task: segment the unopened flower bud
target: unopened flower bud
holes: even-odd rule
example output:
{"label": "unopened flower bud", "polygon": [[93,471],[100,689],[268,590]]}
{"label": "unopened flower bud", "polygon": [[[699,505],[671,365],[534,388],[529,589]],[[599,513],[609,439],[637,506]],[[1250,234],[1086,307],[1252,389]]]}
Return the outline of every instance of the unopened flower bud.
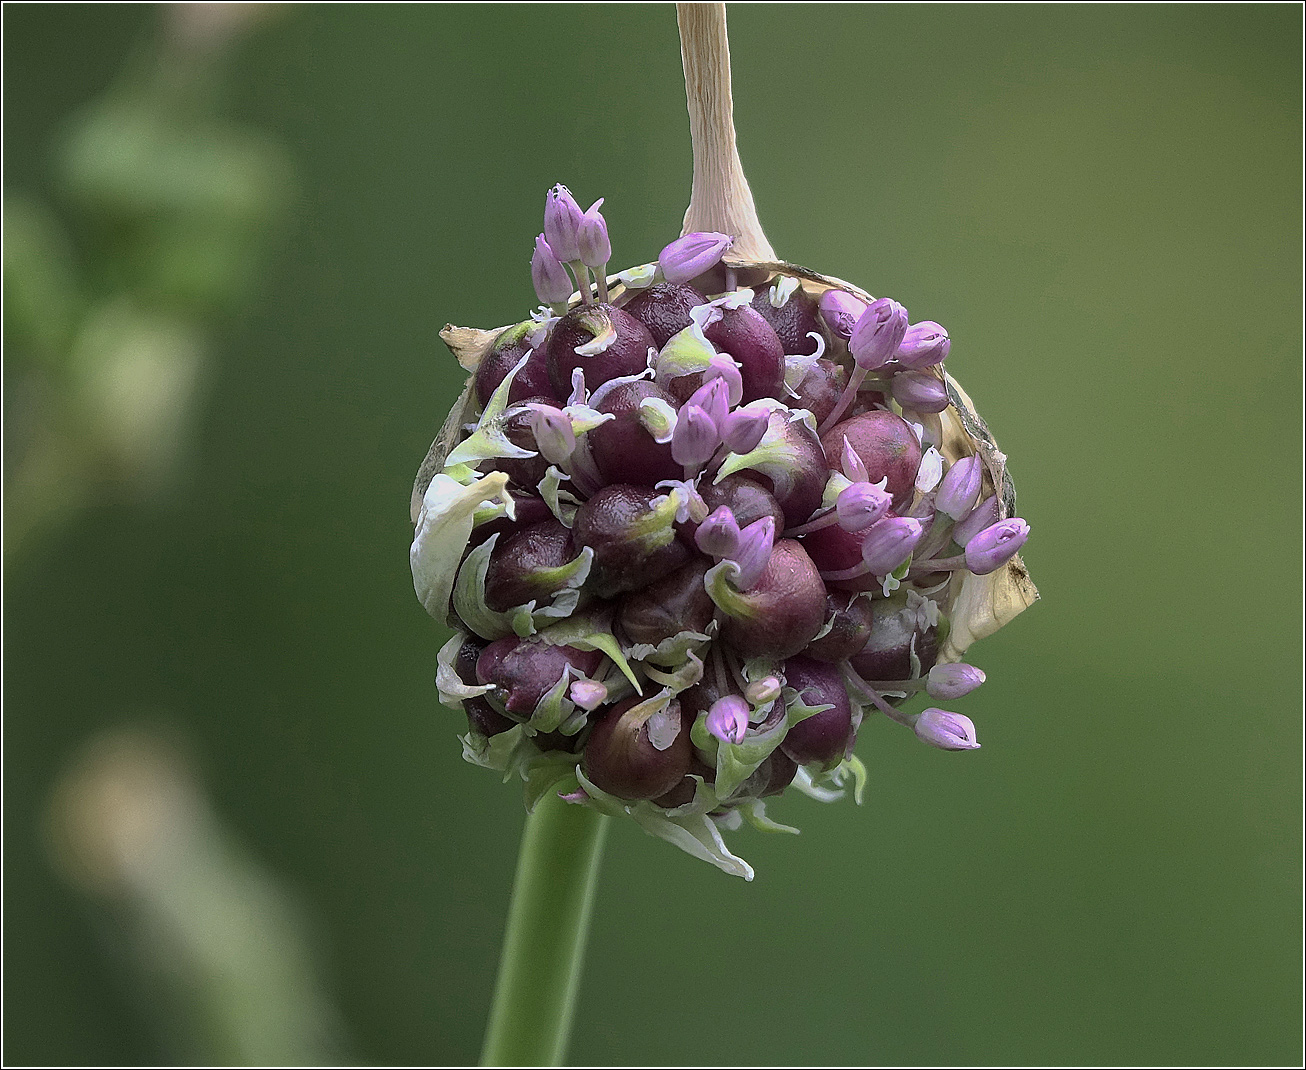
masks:
{"label": "unopened flower bud", "polygon": [[743,408],[729,414],[722,425],[721,435],[726,446],[732,451],[738,454],[746,454],[758,446],[765,434],[769,423],[769,412],[764,409],[755,409]]}
{"label": "unopened flower bud", "polygon": [[819,300],[819,312],[832,333],[846,341],[850,339],[857,322],[868,306],[865,302],[845,291],[837,289],[831,289],[822,294]]}
{"label": "unopened flower bud", "polygon": [[666,246],[659,255],[659,262],[664,276],[670,283],[687,283],[716,265],[734,242],[733,236],[712,232],[693,232],[675,240]]}
{"label": "unopened flower bud", "polygon": [[582,216],[578,226],[578,238],[579,258],[585,266],[597,270],[603,268],[611,257],[611,246],[606,222],[599,209],[605,198],[600,198]]}
{"label": "unopened flower bud", "polygon": [[576,445],[576,439],[570,419],[560,409],[542,404],[532,404],[530,408],[530,426],[539,447],[539,451],[551,464],[562,465],[571,457]]}
{"label": "unopened flower bud", "polygon": [[935,501],[936,508],[956,521],[968,515],[975,504],[981,488],[983,472],[982,462],[978,456],[972,455],[960,459],[951,466],[938,485]]}
{"label": "unopened flower bud", "polygon": [[547,304],[565,302],[572,294],[572,282],[565,269],[542,234],[537,237],[531,263],[532,279],[536,293],[540,301]]}
{"label": "unopened flower bud", "polygon": [[861,457],[852,447],[848,439],[844,436],[841,457],[841,464],[844,475],[854,482],[865,482],[869,480],[869,476],[866,466]]}
{"label": "unopened flower bud", "polygon": [[749,707],[745,699],[737,695],[729,695],[715,701],[707,713],[705,726],[710,733],[722,742],[739,743],[743,741],[749,722]]}
{"label": "unopened flower bud", "polygon": [[937,323],[932,321],[923,321],[909,326],[894,356],[897,361],[906,368],[915,369],[922,369],[936,365],[946,360],[950,347],[950,341],[947,331]]}
{"label": "unopened flower bud", "polygon": [[1029,526],[1022,518],[1011,518],[992,525],[979,532],[965,547],[965,556],[967,568],[976,575],[984,575],[995,571],[1013,557],[1027,540],[1030,530]]}
{"label": "unopened flower bud", "polygon": [[672,455],[677,464],[690,466],[703,464],[711,458],[720,442],[720,434],[711,416],[700,406],[688,403],[680,409],[671,442]]}
{"label": "unopened flower bud", "polygon": [[859,318],[853,331],[849,343],[850,351],[857,366],[864,370],[874,370],[883,366],[892,356],[901,342],[907,327],[907,312],[899,302],[886,298],[882,298],[869,305]]}
{"label": "unopened flower bud", "polygon": [[775,523],[773,517],[767,516],[748,525],[740,531],[738,550],[731,559],[739,566],[739,573],[734,583],[740,591],[748,591],[762,575],[770,559],[774,543]]}
{"label": "unopened flower bud", "polygon": [[836,503],[836,511],[839,525],[846,531],[853,532],[864,530],[884,517],[891,506],[892,498],[886,491],[868,482],[857,482],[847,487],[840,493]]}
{"label": "unopened flower bud", "polygon": [[708,516],[699,526],[695,534],[695,543],[702,552],[714,558],[734,557],[739,548],[740,530],[733,512],[726,506],[721,506]]}
{"label": "unopened flower bud", "polygon": [[871,572],[878,576],[888,575],[908,559],[923,535],[924,528],[919,520],[906,517],[890,517],[879,521],[870,528],[862,545],[863,561]]}
{"label": "unopened flower bud", "polygon": [[782,681],[772,674],[747,684],[744,694],[749,703],[755,706],[761,706],[773,701],[781,695]]}
{"label": "unopened flower bud", "polygon": [[976,689],[986,681],[986,674],[978,668],[964,663],[955,663],[944,665],[936,665],[929,672],[927,678],[927,691],[930,696],[938,699],[949,700],[961,697]]}
{"label": "unopened flower bud", "polygon": [[579,230],[584,214],[568,189],[560,183],[547,193],[544,220],[544,235],[554,255],[564,263],[580,260]]}
{"label": "unopened flower bud", "polygon": [[946,388],[941,380],[929,371],[904,372],[895,376],[892,381],[892,391],[894,399],[904,408],[924,413],[933,413],[940,412],[947,408],[950,402]]}
{"label": "unopened flower bud", "polygon": [[718,429],[722,428],[729,410],[728,394],[730,389],[724,379],[717,377],[705,383],[689,397],[688,404],[698,406],[706,412]]}
{"label": "unopened flower bud", "polygon": [[996,495],[991,495],[985,499],[960,521],[953,528],[953,541],[964,549],[977,534],[997,521],[998,515],[998,505]]}
{"label": "unopened flower bud", "polygon": [[729,406],[738,405],[742,399],[743,391],[742,376],[738,365],[728,354],[716,354],[710,358],[708,366],[703,373],[704,382],[717,378],[724,380],[728,389],[727,397]]}
{"label": "unopened flower bud", "polygon": [[583,709],[589,711],[595,710],[607,700],[608,690],[604,684],[589,679],[582,679],[572,682],[569,688],[569,696],[572,702]]}
{"label": "unopened flower bud", "polygon": [[973,723],[968,717],[936,708],[929,708],[919,714],[914,724],[914,731],[921,740],[933,746],[947,750],[970,750],[979,748]]}

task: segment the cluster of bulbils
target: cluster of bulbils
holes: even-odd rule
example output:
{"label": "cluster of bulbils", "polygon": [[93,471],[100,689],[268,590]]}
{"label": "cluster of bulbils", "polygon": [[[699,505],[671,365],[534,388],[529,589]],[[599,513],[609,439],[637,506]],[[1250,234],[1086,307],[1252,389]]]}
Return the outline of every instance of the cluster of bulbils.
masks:
{"label": "cluster of bulbils", "polygon": [[473,381],[480,417],[467,425],[425,493],[411,558],[418,592],[433,615],[452,619],[460,630],[441,652],[437,679],[442,701],[465,711],[467,759],[525,780],[529,807],[550,790],[571,802],[631,815],[649,830],[730,872],[752,876],[719,835],[744,819],[773,830],[762,801],[793,786],[824,800],[866,776],[852,749],[865,712],[879,710],[937,748],[978,748],[971,719],[936,707],[906,714],[897,707],[919,691],[939,701],[960,698],[985,681],[973,665],[935,663],[949,625],[943,593],[957,570],[983,575],[1004,566],[1028,538],[1024,520],[1000,517],[1001,503],[978,455],[944,460],[938,414],[951,404],[941,368],[951,342],[935,322],[910,323],[904,306],[888,298],[867,302],[842,289],[807,290],[801,278],[774,272],[747,289],[725,259],[731,236],[692,232],[666,246],[655,263],[607,277],[610,242],[599,202],[585,212],[562,185],[549,192],[531,271],[542,306],[532,318],[501,331],[482,356]]}

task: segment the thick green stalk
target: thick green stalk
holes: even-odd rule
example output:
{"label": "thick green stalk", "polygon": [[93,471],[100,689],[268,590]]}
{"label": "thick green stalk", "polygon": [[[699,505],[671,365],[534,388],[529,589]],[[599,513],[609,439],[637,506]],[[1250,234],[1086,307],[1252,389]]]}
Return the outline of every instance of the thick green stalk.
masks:
{"label": "thick green stalk", "polygon": [[588,807],[564,803],[550,791],[526,819],[496,989],[481,1059],[481,1066],[560,1065],[566,1050],[608,818]]}

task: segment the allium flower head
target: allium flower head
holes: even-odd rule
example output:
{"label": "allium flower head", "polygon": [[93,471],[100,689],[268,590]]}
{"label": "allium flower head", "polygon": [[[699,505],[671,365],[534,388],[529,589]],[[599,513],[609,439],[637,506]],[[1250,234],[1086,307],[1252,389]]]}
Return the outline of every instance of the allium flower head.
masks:
{"label": "allium flower head", "polygon": [[612,244],[597,202],[585,213],[561,184],[550,190],[530,276],[544,309],[500,332],[448,327],[441,335],[473,376],[419,474],[413,501],[412,571],[418,596],[431,615],[456,629],[437,657],[440,701],[466,713],[465,758],[524,783],[528,809],[549,791],[574,804],[633,817],[642,827],[732,874],[753,876],[721,835],[745,820],[762,829],[784,829],[766,816],[766,800],[791,788],[825,801],[866,779],[855,741],[877,712],[908,727],[925,743],[949,750],[977,749],[974,724],[961,713],[903,709],[923,695],[951,701],[977,689],[985,674],[959,660],[971,642],[993,631],[1036,597],[1017,555],[1030,530],[1013,512],[1014,497],[1001,455],[965,395],[940,365],[951,347],[946,330],[930,320],[910,326],[903,305],[788,265],[721,262],[734,240],[727,234],[694,232],[668,242],[656,263],[605,276]]}

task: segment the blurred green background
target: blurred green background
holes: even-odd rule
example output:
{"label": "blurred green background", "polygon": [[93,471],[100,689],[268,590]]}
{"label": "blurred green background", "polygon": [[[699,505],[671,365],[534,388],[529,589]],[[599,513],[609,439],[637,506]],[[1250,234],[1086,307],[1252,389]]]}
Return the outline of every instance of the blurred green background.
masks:
{"label": "blurred green background", "polygon": [[[1295,5],[1016,7],[759,5],[730,9],[737,131],[762,221],[781,256],[895,297],[952,333],[951,372],[967,387],[1007,453],[1033,537],[1025,558],[1044,600],[971,653],[991,682],[959,708],[976,720],[984,749],[971,755],[934,752],[882,718],[867,722],[857,747],[872,776],[864,807],[785,797],[773,812],[804,829],[797,839],[740,831],[731,842],[759,871],[747,886],[622,823],[610,836],[570,1057],[578,1063],[1292,1064],[1301,1062],[1300,324],[1301,12]],[[527,269],[547,186],[565,180],[583,204],[605,195],[617,267],[647,261],[677,233],[689,190],[689,143],[672,6],[342,6],[293,8],[252,29],[228,54],[214,110],[289,159],[286,208],[255,227],[266,254],[239,265],[240,296],[198,315],[208,351],[174,479],[147,493],[103,493],[7,554],[4,597],[5,1061],[133,1065],[200,1058],[167,1030],[124,945],[121,907],[55,875],[46,831],[54,781],[91,737],[123,725],[163,725],[189,748],[224,835],[293,902],[342,1058],[371,1063],[464,1063],[477,1057],[523,816],[519,792],[459,760],[458,716],[438,706],[431,678],[444,633],[416,603],[407,566],[410,481],[462,378],[436,334],[446,321],[487,327],[520,318],[535,302]],[[6,193],[38,197],[66,222],[82,260],[115,252],[83,243],[56,151],[72,120],[154,41],[158,12],[145,6],[6,6],[4,52]],[[24,367],[6,352],[7,402]],[[21,445],[6,439],[6,480]]]}

